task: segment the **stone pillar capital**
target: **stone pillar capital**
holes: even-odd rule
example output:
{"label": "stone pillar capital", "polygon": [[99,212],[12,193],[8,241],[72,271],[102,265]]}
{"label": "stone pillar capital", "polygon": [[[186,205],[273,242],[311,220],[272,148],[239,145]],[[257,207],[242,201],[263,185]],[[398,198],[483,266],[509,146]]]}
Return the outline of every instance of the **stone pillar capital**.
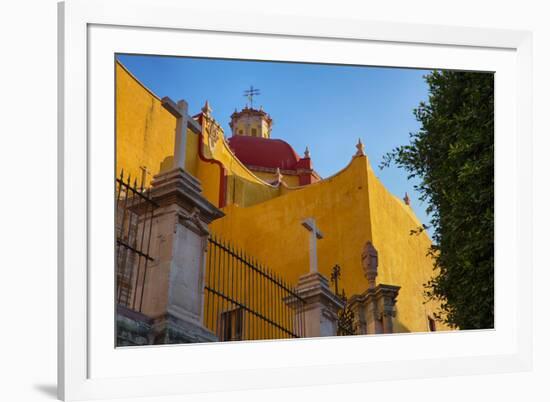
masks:
{"label": "stone pillar capital", "polygon": [[393,333],[393,319],[395,316],[395,306],[397,297],[400,287],[392,285],[380,284],[373,288],[370,288],[361,295],[355,295],[351,297],[349,303],[351,308],[359,318],[360,333],[366,334]]}
{"label": "stone pillar capital", "polygon": [[202,189],[200,181],[181,168],[177,168],[161,173],[153,177],[152,186],[152,199],[161,207],[172,207],[175,211],[174,207],[182,208],[192,214],[199,217],[205,224],[209,224],[214,220],[224,216],[223,212],[207,200],[202,194]]}

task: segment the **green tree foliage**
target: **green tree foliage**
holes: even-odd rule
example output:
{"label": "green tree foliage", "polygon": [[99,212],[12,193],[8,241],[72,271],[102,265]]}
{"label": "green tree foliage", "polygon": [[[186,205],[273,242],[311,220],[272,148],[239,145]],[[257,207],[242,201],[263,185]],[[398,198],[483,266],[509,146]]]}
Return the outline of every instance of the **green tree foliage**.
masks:
{"label": "green tree foliage", "polygon": [[395,149],[385,156],[382,167],[393,163],[409,172],[409,178],[417,177],[421,183],[415,187],[420,192],[422,200],[427,202],[433,231],[433,246],[430,251],[435,260],[434,277],[425,285],[427,298],[441,302],[440,320],[460,329],[476,329],[493,328],[494,321],[494,74],[447,71],[433,71],[425,77],[429,87],[429,102],[422,102],[414,112],[422,127],[418,132],[410,134],[410,143]]}

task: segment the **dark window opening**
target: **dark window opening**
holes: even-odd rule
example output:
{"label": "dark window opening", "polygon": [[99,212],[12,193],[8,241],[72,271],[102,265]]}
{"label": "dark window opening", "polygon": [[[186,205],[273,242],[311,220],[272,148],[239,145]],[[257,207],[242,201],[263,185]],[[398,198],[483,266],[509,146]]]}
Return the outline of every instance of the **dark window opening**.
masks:
{"label": "dark window opening", "polygon": [[436,331],[436,324],[434,319],[430,317],[428,317],[429,331],[434,332]]}
{"label": "dark window opening", "polygon": [[220,323],[221,327],[220,334],[220,341],[235,341],[242,340],[243,334],[243,308],[237,308],[232,310],[226,311],[221,313],[221,318]]}

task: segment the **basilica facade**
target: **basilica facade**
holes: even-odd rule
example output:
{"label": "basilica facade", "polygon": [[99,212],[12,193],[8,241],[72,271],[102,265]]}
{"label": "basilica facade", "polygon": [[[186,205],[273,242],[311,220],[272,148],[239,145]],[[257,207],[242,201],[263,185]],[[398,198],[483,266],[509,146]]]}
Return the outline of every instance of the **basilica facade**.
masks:
{"label": "basilica facade", "polygon": [[[168,316],[194,322],[198,328],[178,324],[180,331],[198,334],[194,341],[260,339],[299,336],[316,336],[346,334],[374,334],[439,331],[449,329],[435,319],[438,304],[425,298],[424,285],[434,275],[432,258],[427,254],[432,242],[426,233],[410,234],[421,225],[408,201],[390,193],[374,173],[366,150],[360,140],[349,144],[350,154],[340,171],[329,177],[321,177],[315,170],[314,157],[307,148],[300,154],[279,132],[275,139],[272,118],[266,111],[247,106],[227,117],[231,132],[226,132],[212,114],[213,105],[206,102],[200,111],[189,111],[183,93],[180,100],[161,98],[146,88],[121,63],[116,64],[116,170],[136,179],[144,194],[151,189],[149,196],[157,209],[152,213],[149,229],[143,224],[148,250],[147,275],[126,274],[130,294],[141,301],[139,309],[129,303],[121,307],[119,324],[128,329],[132,320],[141,319],[152,328]],[[145,343],[176,343],[157,336],[158,332]],[[200,252],[189,251],[195,240],[184,234],[185,230],[202,240],[195,242]],[[176,216],[170,225],[163,223],[167,216]],[[262,331],[255,327],[260,321],[269,328]],[[190,266],[198,272],[189,275]],[[127,340],[120,344],[133,344]]]}

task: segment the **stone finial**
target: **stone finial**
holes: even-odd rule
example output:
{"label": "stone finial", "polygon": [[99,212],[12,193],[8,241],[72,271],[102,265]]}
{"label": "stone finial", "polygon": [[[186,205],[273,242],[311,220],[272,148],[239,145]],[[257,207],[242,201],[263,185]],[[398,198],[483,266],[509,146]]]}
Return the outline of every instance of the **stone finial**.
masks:
{"label": "stone finial", "polygon": [[367,241],[363,250],[362,255],[362,264],[365,276],[367,279],[370,288],[374,288],[376,285],[376,280],[378,268],[378,253],[376,249],[370,241]]}
{"label": "stone finial", "polygon": [[308,146],[306,146],[304,153],[304,158],[310,158],[310,152]]}
{"label": "stone finial", "polygon": [[403,200],[406,205],[410,206],[410,199],[407,192],[406,192],[404,197]]}
{"label": "stone finial", "polygon": [[283,179],[283,175],[280,170],[281,169],[277,167],[276,172],[276,179],[277,183],[281,183]]}
{"label": "stone finial", "polygon": [[212,116],[211,115],[212,110],[209,104],[208,100],[206,100],[205,104],[202,109],[201,109],[204,114],[208,117]]}
{"label": "stone finial", "polygon": [[355,156],[365,156],[365,148],[360,138],[359,137],[358,142],[356,145],[357,150]]}

